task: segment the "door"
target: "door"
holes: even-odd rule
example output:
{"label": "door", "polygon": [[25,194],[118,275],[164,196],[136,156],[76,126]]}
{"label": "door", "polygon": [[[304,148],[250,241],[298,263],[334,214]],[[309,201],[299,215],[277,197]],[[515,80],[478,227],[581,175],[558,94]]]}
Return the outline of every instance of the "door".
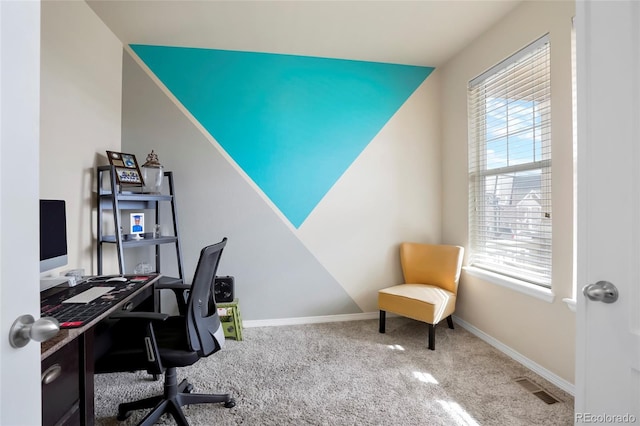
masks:
{"label": "door", "polygon": [[0,361],[0,425],[38,425],[41,419],[40,366],[40,345],[36,342],[31,342],[21,349],[13,349],[9,343],[9,329],[19,315],[30,314],[37,318],[39,314],[39,274],[38,270],[39,214],[38,200],[39,196],[39,145],[40,5],[38,1],[20,2],[0,1],[0,239]]}
{"label": "door", "polygon": [[[632,1],[612,2],[594,0],[577,2],[576,25],[578,101],[578,235],[576,373],[575,423],[640,423],[640,3]],[[607,280],[617,287],[620,297],[613,304],[589,300],[582,293],[583,286]]]}

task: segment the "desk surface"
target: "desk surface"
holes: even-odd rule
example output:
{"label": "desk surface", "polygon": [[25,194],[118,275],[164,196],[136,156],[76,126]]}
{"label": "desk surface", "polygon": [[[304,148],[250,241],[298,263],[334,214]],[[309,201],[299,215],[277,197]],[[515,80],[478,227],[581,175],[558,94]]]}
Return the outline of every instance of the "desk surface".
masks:
{"label": "desk surface", "polygon": [[[125,297],[120,300],[116,301],[110,306],[106,308],[100,315],[80,327],[60,330],[57,335],[41,344],[41,360],[45,359],[52,354],[71,341],[84,333],[99,322],[105,319],[112,313],[121,309],[129,301],[158,281],[161,275],[157,274],[148,274],[149,279],[141,284],[141,285]],[[65,292],[69,292],[74,287],[61,290],[55,295],[61,295]]]}

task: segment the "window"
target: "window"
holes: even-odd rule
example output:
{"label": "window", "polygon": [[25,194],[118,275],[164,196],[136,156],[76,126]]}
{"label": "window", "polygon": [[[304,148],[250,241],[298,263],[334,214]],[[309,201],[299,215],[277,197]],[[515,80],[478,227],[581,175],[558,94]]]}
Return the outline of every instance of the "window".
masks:
{"label": "window", "polygon": [[551,208],[551,136],[550,113],[550,61],[548,36],[544,36],[471,81],[468,88],[469,138],[469,192],[470,266],[543,287],[551,288],[552,245]]}

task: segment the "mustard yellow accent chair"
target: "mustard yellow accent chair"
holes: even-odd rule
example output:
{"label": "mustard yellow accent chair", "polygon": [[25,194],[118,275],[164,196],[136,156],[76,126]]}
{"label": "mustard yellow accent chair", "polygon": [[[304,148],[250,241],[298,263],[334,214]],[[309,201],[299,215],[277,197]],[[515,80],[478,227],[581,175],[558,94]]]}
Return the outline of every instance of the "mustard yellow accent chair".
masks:
{"label": "mustard yellow accent chair", "polygon": [[379,290],[378,297],[378,303],[380,312],[379,325],[379,333],[385,333],[386,312],[390,312],[420,321],[428,323],[429,327],[428,346],[430,350],[435,350],[435,326],[446,317],[449,328],[453,329],[453,321],[451,316],[455,310],[457,292],[464,252],[464,247],[449,245],[435,245],[405,242],[400,245],[400,259],[405,283]]}

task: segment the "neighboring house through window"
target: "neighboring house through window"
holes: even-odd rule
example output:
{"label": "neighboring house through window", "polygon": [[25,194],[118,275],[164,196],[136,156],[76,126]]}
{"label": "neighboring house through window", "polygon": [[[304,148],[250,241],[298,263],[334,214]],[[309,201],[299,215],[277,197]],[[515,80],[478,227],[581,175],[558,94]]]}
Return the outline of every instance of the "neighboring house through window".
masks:
{"label": "neighboring house through window", "polygon": [[548,36],[544,36],[471,81],[468,88],[469,140],[469,220],[470,239],[469,266],[518,282],[550,288],[552,267],[551,174],[550,51]]}

